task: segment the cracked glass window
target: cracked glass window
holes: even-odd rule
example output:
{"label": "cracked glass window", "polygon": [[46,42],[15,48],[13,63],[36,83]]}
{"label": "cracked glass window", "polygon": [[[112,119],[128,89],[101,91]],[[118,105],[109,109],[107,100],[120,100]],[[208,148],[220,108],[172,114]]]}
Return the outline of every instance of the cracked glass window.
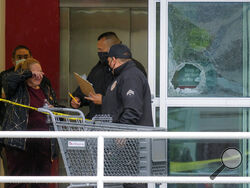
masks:
{"label": "cracked glass window", "polygon": [[248,53],[249,49],[248,38],[248,20],[250,3],[207,3],[185,3],[169,3],[168,32],[168,96],[176,96],[213,97],[244,97],[249,96],[248,91],[249,85],[248,81],[249,67],[249,60]]}

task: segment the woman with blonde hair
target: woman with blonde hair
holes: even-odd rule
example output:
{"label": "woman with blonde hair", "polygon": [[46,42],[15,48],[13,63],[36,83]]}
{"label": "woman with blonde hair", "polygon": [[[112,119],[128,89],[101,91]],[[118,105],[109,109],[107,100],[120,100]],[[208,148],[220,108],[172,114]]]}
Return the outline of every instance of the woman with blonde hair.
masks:
{"label": "woman with blonde hair", "polygon": [[[7,99],[15,102],[39,108],[43,106],[45,101],[52,105],[56,105],[56,99],[54,90],[47,84],[41,84],[44,78],[44,73],[39,61],[33,58],[27,58],[26,60],[16,65],[14,72],[7,74],[3,81],[3,85],[6,96]],[[7,175],[12,176],[49,176],[51,169],[51,139],[37,139],[15,138],[8,138],[4,140],[7,159]],[[3,122],[3,131],[46,131],[50,130],[49,124],[46,121],[46,115],[36,111],[9,104],[6,104],[6,113]],[[25,188],[26,184],[8,184],[6,188]],[[32,184],[31,187],[48,188],[48,184]]]}

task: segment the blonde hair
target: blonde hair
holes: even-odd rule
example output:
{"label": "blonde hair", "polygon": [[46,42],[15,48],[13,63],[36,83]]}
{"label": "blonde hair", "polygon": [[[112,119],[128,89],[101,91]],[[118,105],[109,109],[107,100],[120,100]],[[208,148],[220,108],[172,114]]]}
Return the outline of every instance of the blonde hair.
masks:
{"label": "blonde hair", "polygon": [[40,66],[40,62],[37,60],[33,58],[27,58],[25,61],[21,62],[15,66],[15,71],[19,70],[24,71],[24,70],[28,70],[30,69],[30,65],[35,64],[39,64]]}

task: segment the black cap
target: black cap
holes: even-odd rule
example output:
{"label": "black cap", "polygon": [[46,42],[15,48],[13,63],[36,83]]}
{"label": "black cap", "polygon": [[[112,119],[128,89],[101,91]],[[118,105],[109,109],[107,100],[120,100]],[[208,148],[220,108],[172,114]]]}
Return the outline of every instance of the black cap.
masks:
{"label": "black cap", "polygon": [[108,56],[108,57],[112,57],[119,58],[129,59],[133,57],[132,56],[130,49],[125,45],[121,44],[116,44],[112,46],[111,47],[109,51]]}

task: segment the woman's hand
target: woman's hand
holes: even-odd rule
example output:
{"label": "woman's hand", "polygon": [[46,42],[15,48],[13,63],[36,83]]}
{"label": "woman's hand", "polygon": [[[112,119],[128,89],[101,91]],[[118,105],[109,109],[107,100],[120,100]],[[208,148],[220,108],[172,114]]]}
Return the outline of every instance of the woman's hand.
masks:
{"label": "woman's hand", "polygon": [[44,74],[43,72],[39,71],[32,71],[32,77],[34,77],[36,79],[42,79]]}

